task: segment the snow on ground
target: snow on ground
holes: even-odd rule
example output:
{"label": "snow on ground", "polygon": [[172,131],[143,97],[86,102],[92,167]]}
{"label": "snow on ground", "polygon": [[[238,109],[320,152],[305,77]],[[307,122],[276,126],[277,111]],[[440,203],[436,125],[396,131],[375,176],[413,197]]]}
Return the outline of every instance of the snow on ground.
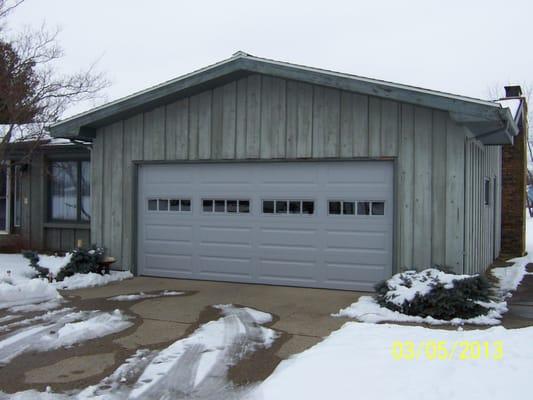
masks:
{"label": "snow on ground", "polygon": [[[459,399],[524,399],[530,391],[530,379],[533,356],[533,327],[520,329],[507,330],[502,327],[496,327],[485,330],[461,331],[440,330],[387,324],[382,325],[348,322],[339,330],[333,333],[323,341],[306,351],[280,363],[274,373],[261,384],[250,398],[259,400],[300,398],[305,399],[404,399],[408,400],[423,399],[442,400]],[[428,360],[426,356],[425,344],[432,341],[437,342],[443,341],[450,354],[455,343],[466,341],[470,343],[479,342],[483,348],[478,359],[461,359],[462,349],[459,345],[452,358]],[[420,358],[395,360],[393,356],[393,342],[412,342],[415,346],[415,357],[421,347]],[[503,344],[503,358],[496,361],[498,340]],[[485,341],[489,349],[487,359],[484,347]]]}
{"label": "snow on ground", "polygon": [[34,278],[36,279],[19,280],[16,284],[5,283],[0,283],[0,309],[23,305],[40,303],[52,300],[58,300],[62,298],[54,286],[50,285],[47,280]]}
{"label": "snow on ground", "polygon": [[41,323],[33,324],[29,327],[19,329],[5,336],[0,342],[0,364],[6,364],[21,353],[29,351],[46,351],[64,347],[68,347],[92,339],[105,336],[125,329],[132,325],[121,311],[117,310],[111,313],[95,311],[70,312],[68,309],[66,312],[50,313],[46,314],[47,318]]}
{"label": "snow on ground", "polygon": [[[272,316],[271,314],[247,307],[243,307],[238,310],[245,311],[257,324],[264,324],[268,323],[272,321]],[[236,313],[236,307],[231,304],[220,304],[212,306],[217,309],[221,310],[223,315],[230,315]]]}
{"label": "snow on ground", "polygon": [[204,395],[209,393],[214,394],[228,386],[225,375],[228,369],[246,355],[261,347],[270,347],[277,334],[271,329],[260,326],[253,317],[258,315],[247,310],[229,305],[223,306],[225,316],[215,321],[208,322],[195,331],[191,336],[176,342],[157,355],[140,376],[128,398],[132,399],[153,398],[162,398],[166,393]]}
{"label": "snow on ground", "polygon": [[[352,318],[362,322],[372,323],[389,322],[399,322],[424,323],[434,325],[446,325],[444,324],[457,325],[469,324],[478,325],[496,325],[500,323],[500,319],[507,310],[506,302],[494,303],[490,304],[493,308],[485,315],[467,319],[455,318],[449,321],[436,319],[430,316],[424,317],[406,315],[379,305],[372,296],[361,296],[358,301],[334,314],[332,316]],[[487,307],[489,304],[483,303]]]}
{"label": "snow on ground", "polygon": [[526,250],[528,253],[526,256],[509,260],[513,265],[509,267],[495,268],[491,270],[492,275],[496,277],[499,281],[500,290],[505,294],[511,291],[515,291],[525,275],[529,275],[526,270],[526,265],[533,262],[533,219],[528,216],[526,218]]}
{"label": "snow on ground", "polygon": [[[54,308],[62,298],[57,289],[68,290],[105,285],[111,282],[119,281],[133,277],[129,271],[113,271],[108,275],[102,275],[93,273],[87,274],[78,274],[66,278],[60,282],[49,283],[46,279],[35,278],[35,270],[31,267],[28,259],[19,254],[0,254],[0,309],[9,308],[11,312],[25,312],[40,311]],[[53,256],[39,255],[39,265],[48,268],[55,276],[70,260],[72,255],[68,253],[64,256]]]}
{"label": "snow on ground", "polygon": [[179,340],[159,352],[145,349],[140,349],[109,376],[96,385],[88,387],[77,393],[61,394],[31,390],[10,395],[9,399],[24,400],[28,399],[49,400],[70,399],[87,400],[92,399],[113,400],[194,398],[201,399],[234,399],[244,398],[255,386],[235,388],[228,379],[227,374],[230,367],[259,348],[269,347],[278,335],[273,330],[260,326],[260,321],[272,321],[272,315],[249,308],[241,308],[230,305],[218,305],[224,316],[201,326],[187,338]]}
{"label": "snow on ground", "polygon": [[132,272],[127,271],[110,271],[110,274],[102,275],[96,273],[80,274],[76,274],[70,277],[66,277],[63,281],[54,283],[55,287],[62,290],[70,290],[100,286],[106,285],[112,282],[122,281],[123,280],[133,278]]}
{"label": "snow on ground", "polygon": [[133,325],[122,312],[118,309],[110,313],[104,312],[103,313],[97,312],[91,317],[85,320],[67,323],[56,331],[47,334],[41,337],[38,345],[39,351],[45,351],[55,349],[62,347],[69,347],[75,344],[92,339],[109,335],[109,334],[121,331]]}
{"label": "snow on ground", "polygon": [[135,293],[137,294],[120,295],[108,298],[107,300],[116,301],[135,301],[137,300],[153,298],[169,296],[176,296],[184,294],[184,292],[172,291],[164,290],[166,291],[150,294],[146,294],[143,292]]}

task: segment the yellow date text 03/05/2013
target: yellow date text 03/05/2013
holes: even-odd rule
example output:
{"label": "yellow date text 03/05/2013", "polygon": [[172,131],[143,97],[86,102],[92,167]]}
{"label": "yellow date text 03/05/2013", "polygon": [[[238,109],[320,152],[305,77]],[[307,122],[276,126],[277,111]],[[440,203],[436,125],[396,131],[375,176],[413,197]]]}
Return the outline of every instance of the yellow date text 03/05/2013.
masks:
{"label": "yellow date text 03/05/2013", "polygon": [[490,342],[486,341],[458,341],[452,342],[431,340],[429,341],[423,341],[416,343],[412,341],[393,341],[391,352],[393,360],[427,360],[431,361],[438,360],[442,361],[451,360],[488,360],[497,361],[503,359],[503,341],[497,341]]}

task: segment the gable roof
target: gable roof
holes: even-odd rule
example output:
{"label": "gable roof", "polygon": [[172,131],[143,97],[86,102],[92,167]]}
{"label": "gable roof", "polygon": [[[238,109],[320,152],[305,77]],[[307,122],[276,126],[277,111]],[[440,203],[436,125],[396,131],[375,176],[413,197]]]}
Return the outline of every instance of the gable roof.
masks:
{"label": "gable roof", "polygon": [[466,126],[486,144],[499,144],[512,143],[512,138],[519,132],[510,110],[494,102],[390,82],[343,73],[256,57],[243,52],[237,52],[231,57],[225,60],[98,107],[56,123],[49,127],[50,134],[55,137],[91,139],[95,134],[97,128],[146,110],[239,78],[252,74],[262,74],[355,92],[441,110],[448,111],[454,120]]}

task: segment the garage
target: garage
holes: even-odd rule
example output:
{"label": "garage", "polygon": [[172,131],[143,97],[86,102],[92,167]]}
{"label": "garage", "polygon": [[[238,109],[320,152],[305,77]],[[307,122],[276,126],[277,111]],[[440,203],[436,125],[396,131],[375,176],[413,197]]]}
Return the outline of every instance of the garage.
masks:
{"label": "garage", "polygon": [[389,161],[310,161],[306,162],[249,162],[144,164],[138,165],[138,273],[142,275],[181,278],[356,290],[371,290],[375,283],[392,274],[393,201],[393,163]]}

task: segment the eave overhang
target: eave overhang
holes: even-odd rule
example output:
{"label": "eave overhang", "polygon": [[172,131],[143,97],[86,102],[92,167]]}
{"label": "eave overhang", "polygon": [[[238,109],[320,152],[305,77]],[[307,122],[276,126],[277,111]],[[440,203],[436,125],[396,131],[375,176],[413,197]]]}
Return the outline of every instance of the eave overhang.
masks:
{"label": "eave overhang", "polygon": [[50,134],[54,137],[73,138],[90,141],[95,135],[97,128],[179,99],[251,74],[262,74],[334,88],[441,110],[448,112],[457,123],[463,124],[481,141],[486,144],[505,144],[512,143],[512,137],[518,133],[518,128],[509,110],[496,103],[410,86],[293,64],[260,58],[239,52],[234,56],[218,63],[153,87],[56,123],[49,127]]}

